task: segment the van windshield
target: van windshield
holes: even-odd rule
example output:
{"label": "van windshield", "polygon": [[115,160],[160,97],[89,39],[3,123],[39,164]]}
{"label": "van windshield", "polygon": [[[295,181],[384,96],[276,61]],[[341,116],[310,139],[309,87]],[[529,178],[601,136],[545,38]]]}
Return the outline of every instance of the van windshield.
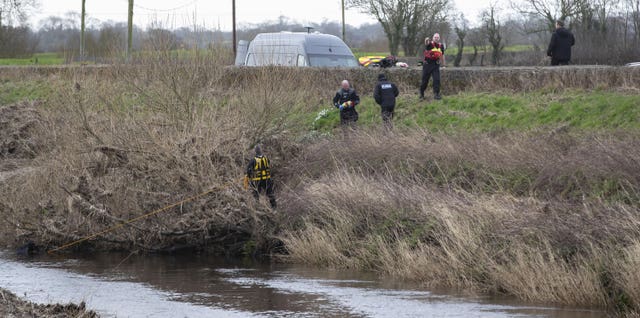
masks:
{"label": "van windshield", "polygon": [[338,55],[318,55],[320,54],[313,55],[309,54],[309,62],[310,66],[321,67],[357,67],[359,64],[353,56],[343,55],[344,56]]}
{"label": "van windshield", "polygon": [[277,65],[280,66],[296,66],[296,63],[298,63],[298,59],[297,54],[269,53],[250,53],[247,58],[246,65],[249,66]]}

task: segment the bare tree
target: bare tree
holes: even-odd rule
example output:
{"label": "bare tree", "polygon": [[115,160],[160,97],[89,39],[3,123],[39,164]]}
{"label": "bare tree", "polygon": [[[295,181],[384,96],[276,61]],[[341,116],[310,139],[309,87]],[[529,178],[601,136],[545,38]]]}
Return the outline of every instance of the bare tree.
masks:
{"label": "bare tree", "polygon": [[482,15],[483,26],[486,33],[487,39],[492,48],[492,61],[493,65],[499,65],[501,54],[505,46],[502,40],[503,40],[501,32],[501,25],[498,19],[496,11],[496,4],[492,3],[487,11],[484,11]]}
{"label": "bare tree", "polygon": [[377,19],[382,26],[385,33],[388,39],[390,53],[397,56],[401,43],[404,49],[405,55],[410,56],[416,54],[426,32],[431,32],[440,21],[446,19],[446,13],[449,7],[449,0],[348,0],[348,4],[352,7],[358,8]]}
{"label": "bare tree", "polygon": [[407,10],[407,2],[410,0],[348,0],[347,4],[354,7],[360,8],[364,12],[376,18],[381,25],[388,39],[390,53],[397,56],[405,22],[405,13]]}
{"label": "bare tree", "polygon": [[464,48],[464,40],[468,32],[468,21],[465,19],[464,14],[461,13],[458,18],[455,19],[454,24],[454,30],[456,34],[457,38],[456,40],[457,52],[456,56],[454,60],[454,66],[459,67],[461,62]]}
{"label": "bare tree", "polygon": [[0,57],[3,58],[27,57],[32,55],[37,45],[37,39],[28,27],[22,26],[17,27],[9,26],[3,26],[0,35]]}
{"label": "bare tree", "polygon": [[156,27],[152,24],[151,28],[146,32],[146,37],[143,41],[143,45],[145,49],[156,51],[170,51],[179,48],[181,43],[175,34],[171,31],[167,29]]}
{"label": "bare tree", "polygon": [[631,23],[633,27],[634,34],[634,38],[635,40],[640,42],[640,0],[627,0],[626,3],[627,9],[631,16]]}
{"label": "bare tree", "polygon": [[124,36],[127,32],[128,26],[123,24],[114,24],[104,23],[99,31],[94,54],[100,57],[111,57],[118,56],[125,48],[125,41]]}
{"label": "bare tree", "polygon": [[486,38],[483,31],[479,28],[476,28],[469,31],[468,39],[473,48],[473,53],[469,60],[469,65],[475,65],[476,60],[478,56],[478,51],[482,51],[483,53],[480,60],[481,67],[484,63],[484,58],[486,51]]}
{"label": "bare tree", "polygon": [[584,7],[587,0],[512,0],[511,6],[520,13],[539,17],[546,22],[548,30],[553,31],[555,27],[555,20],[566,20],[579,14]]}
{"label": "bare tree", "polygon": [[440,28],[447,18],[447,13],[450,8],[449,0],[407,0],[407,5],[408,9],[405,13],[404,24],[405,35],[404,33],[403,45],[405,56],[412,56],[418,53],[424,42],[424,38],[433,34],[435,30]]}
{"label": "bare tree", "polygon": [[5,24],[11,24],[15,22],[21,23],[25,21],[27,17],[28,12],[38,6],[37,0],[0,0],[0,28]]}
{"label": "bare tree", "polygon": [[582,4],[581,8],[576,16],[577,23],[582,31],[595,31],[604,34],[607,32],[608,23],[610,19],[615,7],[619,4],[619,0],[584,0]]}

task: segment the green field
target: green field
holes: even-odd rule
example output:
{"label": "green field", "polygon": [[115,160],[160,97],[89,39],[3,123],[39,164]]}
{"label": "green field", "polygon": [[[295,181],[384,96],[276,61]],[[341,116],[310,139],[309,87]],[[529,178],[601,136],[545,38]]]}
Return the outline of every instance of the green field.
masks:
{"label": "green field", "polygon": [[60,57],[58,53],[37,53],[32,56],[24,58],[0,58],[0,65],[59,65],[64,63],[64,58]]}
{"label": "green field", "polygon": [[[13,66],[26,65],[60,65],[65,63],[65,59],[58,53],[48,52],[50,53],[37,53],[30,57],[18,58],[0,58],[0,65],[9,65]],[[198,55],[205,56],[212,52],[209,50],[199,50],[197,53],[192,50],[179,49],[175,50],[167,51],[174,58],[186,59],[193,58]],[[157,52],[151,51],[140,51],[132,53],[134,58],[144,59],[157,54]],[[125,57],[124,52],[121,56],[113,56],[114,60],[118,58],[122,59]],[[224,61],[229,63],[229,61]]]}
{"label": "green field", "polygon": [[[533,45],[510,45],[505,47],[502,52],[518,52],[533,51]],[[446,50],[446,55],[456,55],[458,51],[457,47],[454,45],[449,45]],[[465,46],[463,52],[465,54],[469,54],[473,53],[473,46]],[[488,52],[489,52],[493,49],[488,45],[483,48]],[[480,52],[483,50],[482,47],[479,47],[478,50]]]}

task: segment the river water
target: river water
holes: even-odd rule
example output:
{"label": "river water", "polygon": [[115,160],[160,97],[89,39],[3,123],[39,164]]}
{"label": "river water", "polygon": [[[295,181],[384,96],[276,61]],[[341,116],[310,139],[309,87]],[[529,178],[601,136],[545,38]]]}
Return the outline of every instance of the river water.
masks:
{"label": "river water", "polygon": [[559,318],[606,317],[604,311],[526,304],[507,297],[470,296],[450,291],[426,290],[407,282],[381,277],[373,273],[351,271],[320,269],[296,265],[245,262],[210,256],[186,255],[138,255],[114,253],[59,257],[43,256],[28,258],[19,258],[8,252],[0,252],[0,287],[10,290],[19,296],[38,303],[61,303],[86,301],[88,307],[104,317],[395,317],[555,317]]}

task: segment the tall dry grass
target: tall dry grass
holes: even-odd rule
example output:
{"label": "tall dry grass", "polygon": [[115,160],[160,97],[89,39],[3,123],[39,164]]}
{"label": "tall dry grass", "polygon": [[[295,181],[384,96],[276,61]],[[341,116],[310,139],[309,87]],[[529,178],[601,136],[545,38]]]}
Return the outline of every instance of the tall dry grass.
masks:
{"label": "tall dry grass", "polygon": [[[636,163],[640,157],[636,150],[639,136],[588,136],[517,134],[506,136],[439,136],[414,132],[389,136],[365,132],[342,142],[316,144],[303,154],[295,170],[299,172],[291,193],[288,213],[301,215],[301,226],[285,230],[283,237],[290,260],[328,266],[370,269],[426,283],[515,295],[525,300],[578,305],[637,308],[636,275],[633,270],[637,256],[634,247],[640,234],[640,206],[637,199],[640,182]],[[601,184],[619,184],[608,191],[601,191]]]}

